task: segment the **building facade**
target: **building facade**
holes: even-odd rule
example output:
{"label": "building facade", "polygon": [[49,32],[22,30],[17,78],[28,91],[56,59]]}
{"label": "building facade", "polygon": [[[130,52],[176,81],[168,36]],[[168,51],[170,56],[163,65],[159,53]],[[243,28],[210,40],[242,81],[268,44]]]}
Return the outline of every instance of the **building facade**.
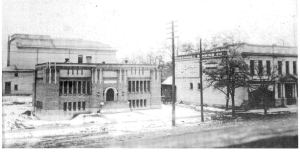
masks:
{"label": "building facade", "polygon": [[40,64],[36,66],[34,94],[33,100],[34,112],[37,117],[41,119],[52,120],[72,119],[76,114],[85,113],[97,113],[101,108],[101,113],[107,113],[122,112],[140,109],[150,109],[161,108],[161,102],[160,75],[157,67],[152,65],[110,64],[89,64],[85,63],[81,64],[75,63],[59,63],[52,62],[48,63]]}
{"label": "building facade", "polygon": [[[31,83],[34,79],[34,73],[32,72],[35,68],[36,64],[48,62],[63,62],[67,57],[70,63],[116,63],[116,54],[117,50],[113,48],[108,45],[97,42],[72,39],[54,39],[47,35],[40,35],[18,34],[13,34],[8,41],[7,66],[16,66],[19,70],[14,73],[19,72],[23,69],[28,69],[32,70],[31,73],[27,73],[22,81],[23,73],[18,77],[21,81],[16,81],[17,85],[23,85],[18,82],[26,81],[29,75],[31,75]],[[3,72],[3,84],[8,83],[12,83],[7,72]],[[26,94],[32,94],[32,84],[26,88]],[[5,92],[4,88],[2,86],[2,91]]]}
{"label": "building facade", "polygon": [[[270,91],[269,97],[273,106],[278,106],[290,104],[296,104],[298,96],[297,92],[298,88],[297,77],[297,47],[280,46],[272,45],[256,45],[243,43],[237,45],[239,46],[237,50],[243,57],[250,68],[250,72],[252,75],[249,81],[252,89],[246,88],[240,88],[236,89],[235,100],[235,105],[238,106],[245,102],[257,100],[255,97],[258,88],[254,89],[259,84],[259,80],[257,72],[253,67],[261,67],[267,71],[272,71],[276,69],[275,73],[278,77],[273,84],[268,88]],[[199,58],[199,53],[194,53],[190,54],[176,56],[176,77],[177,97],[177,101],[195,104],[199,104],[200,102]],[[218,47],[211,50],[203,51],[203,69],[207,70],[217,68],[220,62],[225,59],[231,46],[229,45],[222,47]],[[203,78],[203,84],[204,88],[203,93],[204,104],[214,106],[224,106],[226,103],[226,95],[220,91],[215,90],[211,87],[206,87],[208,83],[204,80],[208,77],[204,73]],[[230,101],[228,105],[231,105]]]}

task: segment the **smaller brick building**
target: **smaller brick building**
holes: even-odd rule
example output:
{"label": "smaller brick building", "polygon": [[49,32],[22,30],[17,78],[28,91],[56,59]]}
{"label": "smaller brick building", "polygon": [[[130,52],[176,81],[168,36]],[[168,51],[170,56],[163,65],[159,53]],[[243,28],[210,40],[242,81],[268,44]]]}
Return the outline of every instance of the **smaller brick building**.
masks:
{"label": "smaller brick building", "polygon": [[84,113],[95,113],[99,111],[101,103],[101,113],[106,113],[123,112],[132,110],[161,108],[161,101],[160,75],[157,66],[151,65],[125,64],[97,64],[85,63],[81,64],[75,63],[61,63],[50,62],[36,65],[33,100],[34,112],[37,117],[41,119],[52,120],[57,120],[70,119],[77,114]]}

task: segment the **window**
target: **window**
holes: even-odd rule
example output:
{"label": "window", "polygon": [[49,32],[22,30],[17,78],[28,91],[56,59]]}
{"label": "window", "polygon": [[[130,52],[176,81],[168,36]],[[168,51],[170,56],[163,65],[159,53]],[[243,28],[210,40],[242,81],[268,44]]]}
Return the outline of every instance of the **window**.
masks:
{"label": "window", "polygon": [[14,87],[14,91],[18,91],[18,85],[15,85]]}
{"label": "window", "polygon": [[62,90],[63,92],[63,81],[60,81],[59,84],[59,95],[62,95],[63,94]]}
{"label": "window", "polygon": [[146,90],[146,81],[144,81],[144,92],[148,92]]}
{"label": "window", "polygon": [[82,102],[82,109],[85,110],[85,102]]}
{"label": "window", "polygon": [[148,86],[147,90],[148,92],[152,92],[150,90],[150,81],[148,81],[147,88]]}
{"label": "window", "polygon": [[81,110],[81,102],[78,102],[78,110]]}
{"label": "window", "polygon": [[72,87],[72,81],[67,82],[69,83],[69,94],[72,94],[72,90],[73,92]]}
{"label": "window", "polygon": [[198,83],[198,88],[200,91],[201,88],[200,83]]}
{"label": "window", "polygon": [[136,100],[136,106],[138,109],[139,105],[139,100]]}
{"label": "window", "polygon": [[73,102],[73,110],[76,111],[76,102]]}
{"label": "window", "polygon": [[77,86],[77,82],[75,81],[73,81],[73,92],[74,96],[77,92],[76,93],[77,89],[76,91]]}
{"label": "window", "polygon": [[82,85],[83,83],[82,92],[84,95],[86,92],[86,81],[83,81]]}
{"label": "window", "polygon": [[51,81],[54,82],[55,80],[55,69],[52,69],[51,72]]}
{"label": "window", "polygon": [[71,111],[72,109],[71,110],[72,104],[72,102],[68,102],[68,110]]}
{"label": "window", "polygon": [[135,100],[132,100],[132,105],[134,109],[135,107]]}
{"label": "window", "polygon": [[63,106],[63,110],[66,111],[67,111],[67,102],[64,102]]}
{"label": "window", "polygon": [[140,92],[143,92],[143,87],[142,84],[143,86],[143,81],[140,81]]}
{"label": "window", "polygon": [[90,89],[91,85],[90,87],[90,81],[87,81],[87,94],[91,94],[91,87]]}
{"label": "window", "polygon": [[269,76],[271,73],[270,61],[266,61],[266,64],[267,68],[266,66],[267,70],[266,68],[267,71],[266,71]]}
{"label": "window", "polygon": [[286,61],[286,74],[290,74],[289,71],[289,61]]}
{"label": "window", "polygon": [[135,92],[135,81],[132,81],[132,86],[133,84],[132,88],[132,92]]}
{"label": "window", "polygon": [[92,63],[92,56],[86,56],[86,62],[88,63]]}
{"label": "window", "polygon": [[81,81],[78,81],[78,94],[81,94],[81,90],[82,84],[81,86]]}
{"label": "window", "polygon": [[100,78],[100,70],[97,70],[97,79],[99,82]]}
{"label": "window", "polygon": [[18,77],[18,73],[16,71],[15,76],[16,77]]}
{"label": "window", "polygon": [[139,92],[139,81],[136,81],[136,92]]}
{"label": "window", "polygon": [[281,98],[281,84],[279,84],[277,85],[278,89],[278,98]]}
{"label": "window", "polygon": [[140,107],[143,107],[143,100],[141,98],[140,103]]}
{"label": "window", "polygon": [[193,89],[193,83],[190,83],[190,89]]}
{"label": "window", "polygon": [[67,90],[68,92],[67,88],[68,90],[67,85],[68,81],[64,81],[64,94],[67,95]]}
{"label": "window", "polygon": [[282,74],[282,61],[278,61],[278,74]]}
{"label": "window", "polygon": [[146,99],[144,99],[144,106],[146,107],[147,106],[146,101]]}
{"label": "window", "polygon": [[254,60],[250,60],[250,74],[253,75],[255,74],[254,67]]}
{"label": "window", "polygon": [[78,62],[79,64],[83,63],[83,56],[82,55],[78,55]]}
{"label": "window", "polygon": [[131,81],[128,81],[128,92],[131,92]]}
{"label": "window", "polygon": [[297,62],[295,61],[293,61],[293,74],[297,74]]}
{"label": "window", "polygon": [[263,65],[262,60],[259,60],[258,63],[258,74],[261,75],[263,74]]}
{"label": "window", "polygon": [[42,109],[43,105],[43,102],[39,101],[37,101],[37,106],[36,104],[37,108]]}

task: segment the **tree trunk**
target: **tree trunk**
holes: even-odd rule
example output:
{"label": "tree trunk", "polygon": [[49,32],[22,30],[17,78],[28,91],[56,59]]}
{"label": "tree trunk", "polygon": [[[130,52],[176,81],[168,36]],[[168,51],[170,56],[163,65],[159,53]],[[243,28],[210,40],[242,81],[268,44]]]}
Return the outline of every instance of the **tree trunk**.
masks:
{"label": "tree trunk", "polygon": [[261,99],[263,100],[264,108],[264,115],[267,115],[267,107],[268,109],[267,104],[265,99]]}
{"label": "tree trunk", "polygon": [[229,98],[229,91],[227,89],[226,100],[226,110],[228,110]]}
{"label": "tree trunk", "polygon": [[235,95],[234,89],[232,93],[231,92],[232,104],[232,117],[235,117],[235,100],[234,102],[235,98],[234,100],[234,93]]}

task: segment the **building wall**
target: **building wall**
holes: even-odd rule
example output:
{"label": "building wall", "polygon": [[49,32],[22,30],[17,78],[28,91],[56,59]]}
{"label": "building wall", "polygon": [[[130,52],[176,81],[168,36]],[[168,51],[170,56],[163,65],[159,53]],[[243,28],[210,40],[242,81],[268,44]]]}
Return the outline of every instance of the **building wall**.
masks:
{"label": "building wall", "polygon": [[64,62],[65,58],[69,58],[71,63],[78,63],[78,55],[83,55],[83,63],[87,63],[86,57],[88,56],[92,56],[92,63],[100,63],[104,62],[109,63],[115,63],[116,61],[116,52],[114,51],[95,50],[79,49],[80,50],[74,49],[53,49],[31,48],[18,48],[16,45],[17,41],[12,41],[11,45],[10,58],[10,65],[15,65],[20,69],[34,69],[35,64],[39,63],[52,62]]}
{"label": "building wall", "polygon": [[[21,73],[19,72],[17,77],[15,76],[15,72],[2,72],[2,95],[5,95],[5,82],[11,82],[11,94],[9,95],[28,95],[32,94],[33,84],[34,79],[33,77],[34,73],[33,72],[27,73]],[[18,87],[18,90],[15,90],[15,85],[19,86]]]}

